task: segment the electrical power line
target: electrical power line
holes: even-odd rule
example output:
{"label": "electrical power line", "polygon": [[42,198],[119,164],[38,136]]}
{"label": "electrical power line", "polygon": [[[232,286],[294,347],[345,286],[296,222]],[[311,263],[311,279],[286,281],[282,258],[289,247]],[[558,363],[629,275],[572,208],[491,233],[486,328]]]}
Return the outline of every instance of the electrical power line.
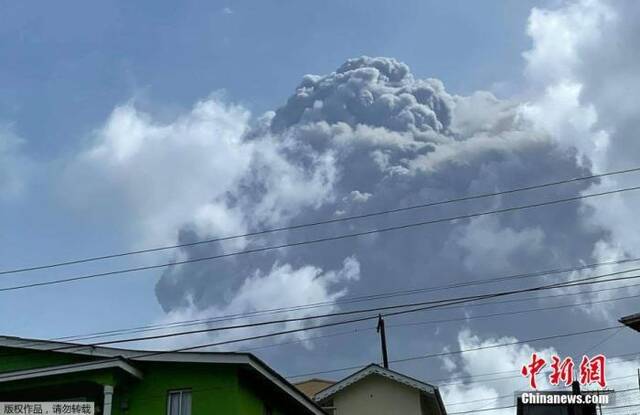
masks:
{"label": "electrical power line", "polygon": [[[640,297],[640,295],[633,295],[604,300],[565,305],[539,308],[524,310],[518,310],[500,313],[481,315],[452,319],[435,320],[393,324],[389,324],[388,327],[400,327],[414,325],[434,324],[483,318],[521,314],[538,311],[551,310],[562,308],[578,307]],[[313,340],[330,337],[335,337],[341,335],[357,333],[357,332],[369,330],[369,328],[362,328],[352,330],[305,338],[300,340],[294,340],[287,342],[241,350],[245,352],[251,352],[257,350]],[[588,291],[581,291],[576,293],[537,297],[528,299],[521,299],[523,301],[551,297],[565,297],[569,295],[576,295],[584,293]],[[628,286],[609,288],[598,291],[600,292],[615,289],[621,289],[638,286],[638,284]],[[474,304],[471,306],[490,305],[493,303],[484,303],[482,304]],[[455,307],[449,306],[445,306],[440,309],[449,309]],[[509,300],[509,302],[522,301],[521,300]],[[72,345],[73,349],[79,345]],[[458,306],[454,308],[464,307]]]}
{"label": "electrical power line", "polygon": [[[554,335],[523,340],[514,342],[502,343],[494,345],[438,353],[409,357],[390,361],[390,363],[394,363],[425,359],[465,353],[520,344],[560,338],[571,337],[616,329],[621,326],[617,325],[608,327]],[[165,351],[154,351],[131,357],[132,360],[141,360],[151,357],[171,353],[175,353],[207,347],[211,345],[204,346],[191,346]],[[363,365],[353,367],[327,371],[317,372],[301,375],[289,376],[286,378],[293,378],[350,369],[357,369],[363,367]],[[79,367],[95,365],[95,364],[120,359],[116,358],[105,359],[79,364]],[[43,368],[41,369],[34,369],[29,373],[45,373],[52,370],[57,370],[54,368]],[[337,322],[335,323],[329,323],[326,325],[336,325],[343,322]],[[9,375],[0,373],[0,379]],[[229,343],[229,340],[224,342],[217,342],[221,344]],[[285,332],[291,332],[294,330],[282,331]],[[360,321],[365,319],[361,317]],[[82,345],[73,345],[77,347]]]}
{"label": "electrical power line", "polygon": [[[579,280],[568,283],[557,283],[545,286],[501,292],[452,298],[411,303],[405,303],[393,305],[308,316],[276,320],[272,320],[203,329],[169,333],[151,336],[139,337],[97,342],[89,344],[70,344],[46,350],[50,351],[57,351],[80,348],[92,347],[131,342],[154,340],[173,337],[238,329],[251,328],[269,325],[304,321],[372,312],[376,314],[361,318],[330,323],[256,336],[226,341],[224,344],[239,342],[309,330],[359,322],[377,318],[381,311],[403,309],[410,308],[406,310],[388,312],[383,315],[388,316],[394,316],[437,308],[452,304],[460,304],[483,299],[534,291],[567,287],[577,285],[611,282],[613,280],[593,281],[604,276],[597,276]],[[221,345],[217,343],[180,349],[179,351],[183,351]],[[639,275],[632,278],[640,278]]]}
{"label": "electrical power line", "polygon": [[598,347],[609,341],[623,331],[625,327],[624,326],[612,333],[607,334],[605,337],[595,344],[587,349],[582,353],[582,355],[586,355]]}
{"label": "electrical power line", "polygon": [[[368,316],[350,320],[327,323],[309,327],[281,331],[262,335],[230,340],[213,344],[184,347],[178,349],[159,351],[152,351],[132,357],[135,360],[171,353],[175,353],[215,346],[251,340],[259,338],[263,338],[286,334],[320,328],[329,327],[374,319],[378,317],[378,314],[372,316]],[[64,346],[56,347],[48,349],[38,349],[37,352],[48,351],[54,351],[58,352],[63,351],[73,352],[81,349],[94,348],[106,342],[101,343],[83,344],[68,344]],[[120,358],[112,358],[98,361],[94,361],[81,364],[78,364],[79,367],[90,366],[99,362],[112,361]],[[0,355],[0,357],[8,357],[17,356],[30,353],[30,351],[20,353],[12,353]],[[398,315],[403,313],[419,311],[416,309],[388,313],[387,315]],[[56,369],[48,368],[34,369],[29,373],[39,373]],[[143,339],[137,338],[131,338],[127,342],[141,341]],[[186,333],[174,333],[174,335],[182,335]],[[7,375],[0,374],[0,379]],[[438,307],[437,304],[429,307]],[[427,306],[421,309],[427,309]]]}
{"label": "electrical power line", "polygon": [[[509,379],[520,378],[521,375],[510,376],[491,379],[484,379],[473,382],[454,382],[447,384],[439,384],[439,386],[450,386],[462,384],[468,384],[481,382],[483,383]],[[478,399],[473,401],[449,403],[447,403],[448,406],[457,405],[462,405],[474,402],[489,401],[494,401],[510,397],[513,397],[513,392],[512,394],[500,396],[493,398]],[[614,365],[628,362],[623,360],[619,361],[611,361],[612,358],[623,357],[633,355],[638,355],[638,353],[631,353],[615,356],[609,356],[608,365]],[[467,376],[468,377],[487,376],[506,373],[511,373],[515,370],[508,370],[510,371],[505,371]],[[579,355],[587,355],[590,351],[604,343],[604,341],[599,341],[587,350]],[[620,331],[626,327],[622,326],[619,329],[606,336],[605,341],[609,340],[614,336],[620,333]],[[633,375],[608,378],[608,381],[630,378],[634,378],[638,375],[634,374]],[[634,388],[618,391],[616,393],[631,391],[637,391],[637,388]],[[450,378],[446,378],[438,380],[450,380]],[[552,372],[546,372],[545,376]]]}
{"label": "electrical power line", "polygon": [[[466,379],[498,375],[503,374],[514,373],[514,369],[502,371],[476,374],[472,375],[456,376],[429,380],[428,383],[435,384],[433,383],[444,381],[450,381],[454,380],[454,382],[444,383],[438,383],[438,387],[443,387],[459,385],[466,385],[478,383],[486,383],[513,379],[522,378],[521,374],[486,379],[486,378],[474,380],[461,380]],[[623,357],[636,356],[640,355],[640,352],[635,352],[618,355],[608,356],[608,359],[621,358]],[[608,361],[607,364],[610,365],[629,363],[625,360],[618,361]]]}
{"label": "electrical power line", "polygon": [[[511,394],[499,396],[495,398],[489,398],[479,399],[463,402],[463,401],[452,403],[446,403],[447,406],[463,405],[471,403],[481,402],[492,401],[509,398],[514,398],[516,390],[511,393]],[[488,408],[479,408],[474,410],[451,412],[447,412],[451,415],[456,414],[463,414],[479,412],[502,410],[502,409],[515,408],[517,405],[511,405],[509,406],[498,407]],[[609,392],[609,394],[620,394],[630,392],[634,392],[639,389],[636,387],[630,388]],[[626,407],[639,406],[640,404],[630,405],[610,407],[605,407],[608,409],[616,409]],[[623,376],[611,378],[608,380],[613,380],[634,377],[638,375]]]}
{"label": "electrical power line", "polygon": [[[487,373],[483,373],[471,375],[457,376],[429,380],[429,383],[434,383],[438,382],[455,380],[457,382],[445,383],[439,383],[438,386],[441,387],[479,383],[484,383],[504,380],[509,379],[521,378],[522,374],[513,375],[504,377],[485,379],[480,379],[468,381],[463,379],[469,379],[488,376],[492,376],[511,373],[515,373],[513,369],[507,370]],[[640,352],[632,352],[623,354],[608,356],[607,364],[610,365],[628,363],[628,360],[611,361],[611,359],[621,359],[624,357],[635,357],[640,355]]]}
{"label": "electrical power line", "polygon": [[[630,279],[640,278],[640,274],[629,277],[621,277],[598,281],[597,280],[607,275],[605,274],[567,282],[516,290],[450,299],[435,300],[427,302],[395,305],[384,307],[388,309],[413,307],[423,304],[428,304],[427,306],[392,312],[384,314],[388,316],[401,315],[456,304],[460,304],[481,299],[498,297],[517,293],[585,285],[598,284]],[[106,344],[123,343],[187,335],[191,334],[252,327],[285,322],[296,321],[295,319],[286,319],[278,321],[269,321],[240,325],[213,328],[195,331],[172,333],[164,335],[133,338],[87,344],[68,344],[43,351],[60,351],[74,349],[90,348]],[[369,316],[343,321],[329,323],[295,329],[269,333],[261,335],[204,344],[182,348],[169,352],[193,350],[254,340],[316,329],[360,322],[377,318],[377,314]],[[353,310],[349,312],[333,313],[333,315],[344,315],[344,313],[362,313],[368,311],[380,311],[381,307],[367,310]],[[331,316],[326,314],[319,316],[307,316],[298,320],[305,320],[315,318],[325,318]],[[28,354],[24,352],[0,355],[0,357]],[[151,352],[151,355],[168,353],[167,351]]]}
{"label": "electrical power line", "polygon": [[[503,304],[524,302],[544,299],[573,296],[587,293],[591,293],[591,291],[584,290],[579,292],[554,295],[539,296],[507,300],[484,303],[479,303],[448,306],[443,306],[438,310],[447,310]],[[246,352],[296,343],[323,338],[356,333],[356,332],[369,330],[369,328],[362,328],[352,330],[310,337],[304,339],[258,347],[242,350]],[[506,315],[516,314],[540,310],[581,306],[591,304],[603,303],[638,297],[636,296],[626,296],[612,299],[574,304],[559,306],[550,308],[548,307],[531,310],[520,310],[504,313]],[[435,320],[420,322],[413,322],[393,324],[389,324],[388,327],[397,327],[438,323],[453,321],[469,320],[479,318],[485,318],[495,316],[493,315],[481,315],[457,319],[439,320]],[[626,289],[640,286],[640,284],[633,284],[623,286],[606,288],[597,290],[599,293],[613,290]],[[78,341],[91,338],[95,338],[95,336],[91,336],[84,338],[77,336]],[[64,338],[48,339],[51,341],[59,340]],[[610,274],[604,274],[599,277],[607,276]],[[110,335],[101,337],[109,337],[115,334]],[[25,342],[28,346],[31,342]],[[68,336],[65,338],[72,338],[72,336]]]}
{"label": "electrical power line", "polygon": [[452,412],[448,412],[448,415],[458,415],[474,413],[481,412],[495,411],[500,410],[514,408],[517,406],[515,405],[511,405],[507,406],[497,407],[492,408],[478,409],[466,411]]}
{"label": "electrical power line", "polygon": [[[205,348],[259,339],[325,327],[329,327],[363,321],[379,317],[375,316],[366,317],[350,320],[323,324],[310,327],[288,330],[260,335],[223,341],[203,344],[185,347],[168,351],[151,352],[148,356],[151,356],[168,353],[190,351]],[[630,277],[620,277],[612,279],[600,281],[593,281],[594,277],[586,278],[569,283],[558,283],[546,286],[534,287],[522,290],[516,290],[508,292],[488,294],[477,298],[484,297],[492,298],[493,297],[512,294],[517,291],[519,292],[534,291],[548,289],[562,288],[571,286],[586,285],[623,280],[633,278],[639,278],[640,275]],[[397,311],[385,314],[385,316],[399,315],[416,312],[422,309],[441,307],[443,304],[439,304],[423,308]],[[478,298],[471,299],[464,297],[458,300],[454,299],[450,303],[460,302],[474,301]],[[620,327],[620,325],[603,329],[597,329],[593,331],[587,331],[590,333],[609,330]],[[395,362],[400,362],[425,358],[424,356],[396,360]],[[315,374],[346,370],[347,368],[340,368],[342,369],[313,373]],[[552,336],[545,339],[555,338],[558,336]],[[460,351],[450,353],[455,354]],[[427,357],[435,357],[435,355]],[[441,356],[441,353],[436,356]]]}
{"label": "electrical power line", "polygon": [[[444,285],[405,290],[399,290],[341,299],[334,301],[327,301],[261,310],[257,310],[252,312],[229,314],[214,317],[185,320],[170,323],[139,326],[122,329],[94,332],[81,335],[72,335],[56,338],[50,340],[85,340],[94,338],[111,337],[119,335],[153,331],[177,327],[184,327],[228,321],[243,318],[277,314],[288,312],[306,310],[323,307],[371,301],[445,290],[515,280],[538,277],[568,272],[572,272],[604,266],[621,264],[640,261],[640,257],[587,264],[575,267],[569,267],[524,273],[479,280],[473,280]],[[617,273],[631,272],[640,270],[640,268],[631,268]],[[605,274],[601,276],[617,275],[615,274]],[[611,288],[606,290],[619,288]]]}
{"label": "electrical power line", "polygon": [[[93,346],[153,340],[188,335],[214,332],[228,330],[257,327],[261,326],[313,320],[317,319],[373,312],[379,313],[384,311],[409,308],[411,309],[384,313],[384,316],[395,316],[430,309],[442,307],[447,305],[470,302],[490,298],[494,298],[529,292],[568,287],[604,283],[630,279],[640,278],[640,275],[625,277],[620,277],[604,280],[596,281],[604,276],[608,276],[614,273],[591,277],[535,287],[469,296],[464,296],[446,299],[409,303],[346,311],[325,314],[248,323],[179,332],[160,334],[129,339],[118,339],[93,343]],[[376,315],[350,321],[343,321],[335,323],[328,323],[324,326],[346,324],[373,319]],[[288,330],[285,334],[306,330],[311,328]],[[226,341],[224,344],[229,344],[248,339]],[[253,340],[267,336],[271,338],[272,334],[255,337],[249,339]],[[213,345],[191,347],[190,349],[195,349],[213,346]],[[324,325],[313,326],[317,328]],[[214,344],[217,346],[222,344]]]}
{"label": "electrical power line", "polygon": [[[619,325],[601,328],[564,334],[533,338],[511,342],[479,347],[468,349],[464,349],[423,355],[413,356],[388,361],[391,363],[401,363],[405,362],[453,355],[496,348],[547,340],[581,335],[607,331],[616,329],[620,327]],[[359,369],[367,365],[357,365],[336,369],[326,370],[293,375],[287,376],[288,379],[304,377],[350,370]]]}
{"label": "electrical power line", "polygon": [[[322,324],[314,326],[279,332],[228,341],[224,344],[233,343],[309,330],[359,322],[373,319],[378,317],[380,311],[407,308],[411,309],[387,313],[388,316],[420,311],[439,307],[443,305],[462,303],[485,297],[482,295],[462,297],[450,300],[446,299],[428,301],[417,303],[401,304],[367,309],[355,310],[311,316],[258,322],[188,331],[184,332],[177,332],[152,336],[130,338],[84,344],[67,344],[43,351],[61,351],[65,350],[89,348],[119,343],[127,343],[188,335],[254,327],[303,321],[354,314],[361,314],[369,312],[376,312],[377,314],[350,320]],[[188,347],[194,349],[210,347],[210,345]],[[17,355],[14,353],[0,355],[0,357],[12,356]],[[421,308],[409,308],[421,305]],[[180,349],[179,351],[184,351],[188,349]],[[168,353],[164,351],[158,353]],[[497,294],[489,294],[493,296]]]}
{"label": "electrical power line", "polygon": [[511,207],[437,219],[392,226],[345,234],[277,245],[267,246],[222,254],[179,261],[173,261],[161,264],[136,267],[78,276],[0,288],[0,292],[5,292],[30,288],[61,284],[135,272],[164,268],[177,265],[207,261],[243,255],[253,254],[286,248],[322,243],[393,231],[404,230],[439,223],[449,222],[457,220],[475,218],[495,214],[499,214],[521,210],[553,205],[631,191],[640,190],[640,186],[635,186],[619,189],[582,195],[573,197]]}
{"label": "electrical power line", "polygon": [[[291,376],[289,377],[293,378],[316,375],[321,374],[332,373],[347,370],[351,370],[360,368],[363,366],[356,366],[352,367],[349,367],[337,369],[322,371]],[[397,362],[401,362],[420,359],[425,357],[410,357],[412,358],[398,359],[400,360],[391,361],[391,363]],[[606,329],[608,330],[619,327],[621,326],[617,326]],[[608,281],[620,280],[617,278]],[[442,354],[437,354],[436,356],[442,356]],[[579,285],[584,284],[582,281]],[[628,277],[623,277],[621,278],[625,279]],[[518,342],[513,344],[519,344]],[[604,331],[603,329],[599,331]],[[432,355],[428,357],[433,357]],[[568,285],[563,285],[566,286]]]}
{"label": "electrical power line", "polygon": [[[521,342],[531,342],[555,338],[569,337],[601,331],[605,331],[616,327],[609,327],[611,328],[606,328],[563,334],[532,339],[524,340]],[[184,349],[177,349],[169,351],[151,352],[145,354],[131,357],[134,360],[139,360],[161,354],[170,353],[174,353]],[[443,380],[485,376],[502,373],[510,373],[513,371],[504,371],[485,374],[480,374],[465,376],[460,376],[452,378],[438,379],[437,381]],[[82,365],[87,366],[102,362],[116,360],[119,358],[112,358],[110,359],[103,359],[96,362],[88,362]],[[30,372],[34,373],[45,373],[56,368],[43,368],[41,369],[35,369]],[[450,352],[452,354],[457,354],[480,350],[476,348],[476,349],[462,350]],[[489,382],[499,379],[484,379],[482,380],[465,382],[465,384],[469,384],[479,382]],[[634,355],[638,355],[638,353],[629,353],[615,356],[610,356],[610,358],[619,358]],[[511,345],[513,344],[511,343],[498,345],[494,345],[491,347],[501,347]],[[358,367],[346,368],[342,370],[361,368],[363,366],[356,366]],[[520,375],[505,377],[504,379],[511,378],[520,377]],[[434,356],[428,355],[424,356],[420,358],[428,358]],[[624,363],[624,361],[619,362],[610,362],[610,364],[620,363]],[[300,375],[298,376],[291,376],[287,378],[300,377],[304,375]],[[7,376],[0,373],[0,380],[3,376]],[[447,386],[447,384],[441,385],[439,386]]]}
{"label": "electrical power line", "polygon": [[300,229],[373,217],[442,205],[486,198],[527,191],[594,179],[640,171],[640,167],[613,171],[603,173],[577,177],[501,191],[471,195],[445,200],[424,203],[403,207],[329,219],[306,223],[260,230],[247,233],[207,239],[186,243],[163,246],[76,259],[41,265],[4,270],[0,270],[0,275],[21,273],[98,261],[141,254],[225,241],[273,233]]}
{"label": "electrical power line", "polygon": [[[82,335],[73,335],[49,339],[53,341],[73,341],[86,340],[159,330],[164,329],[214,323],[261,315],[294,310],[307,309],[304,305],[284,307],[247,313],[239,313],[205,319],[188,320],[164,324],[152,325],[90,333]],[[574,271],[600,266],[633,262],[637,262],[639,258],[621,260],[587,264],[578,267],[562,268],[499,277],[477,281],[473,281],[411,290],[396,291],[389,293],[380,293],[373,295],[349,298],[344,301],[337,301],[335,304],[364,301],[371,299],[388,298],[397,294],[404,295],[409,292],[437,291],[462,286],[481,284],[512,279],[517,279],[541,276],[556,273]],[[462,305],[458,306],[447,306],[442,308],[451,309],[465,307],[474,307],[528,301],[544,298],[564,297],[571,295],[579,295],[589,291],[577,291],[579,292],[559,295],[536,296],[531,298],[524,298]],[[640,268],[632,268],[626,270],[598,275],[599,278],[640,270]],[[640,284],[633,284],[625,286],[600,289],[601,292],[625,288],[632,288]],[[312,305],[334,304],[330,302],[320,302]]]}
{"label": "electrical power line", "polygon": [[[508,316],[531,313],[531,312],[548,311],[567,308],[581,307],[629,299],[639,298],[640,294],[636,295],[626,296],[603,300],[553,306],[521,310],[513,310],[504,312],[445,319],[390,324],[386,324],[386,328],[416,326],[434,324],[439,324],[462,321]],[[363,331],[374,331],[376,327],[362,328],[323,335],[315,336],[281,343],[277,343],[246,349],[242,351],[249,352],[291,344],[296,344],[318,339],[353,334]],[[605,342],[603,341],[593,346],[583,354],[587,354],[591,350]],[[619,334],[625,327],[621,327],[613,335]],[[611,336],[607,336],[606,341],[610,340]],[[623,288],[618,286],[616,289]],[[451,307],[442,307],[448,309]],[[546,298],[544,297],[535,297],[538,298]],[[566,297],[566,295],[561,296]]]}
{"label": "electrical power line", "polygon": [[344,312],[332,313],[316,316],[307,316],[298,318],[274,320],[227,326],[150,336],[114,340],[81,345],[77,344],[70,344],[42,351],[57,351],[73,349],[90,348],[106,344],[125,343],[165,338],[243,328],[247,328],[298,321],[306,321],[314,319],[332,317],[353,314],[360,314],[375,311],[376,314],[349,320],[321,324],[300,328],[229,340],[186,347],[169,351],[150,352],[152,355],[193,350],[254,340],[304,331],[365,321],[377,318],[381,311],[385,310],[402,309],[398,311],[386,312],[384,316],[395,316],[462,303],[523,293],[585,285],[599,284],[630,279],[640,278],[640,274],[627,277],[619,277],[603,280],[598,280],[603,276],[595,276],[566,282],[514,290],[490,293],[472,296],[467,296],[416,303],[404,304]]}

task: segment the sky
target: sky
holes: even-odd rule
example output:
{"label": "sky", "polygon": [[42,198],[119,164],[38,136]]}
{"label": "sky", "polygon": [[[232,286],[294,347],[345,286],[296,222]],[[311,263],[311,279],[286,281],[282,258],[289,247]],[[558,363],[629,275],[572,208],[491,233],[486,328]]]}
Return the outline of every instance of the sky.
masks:
{"label": "sky", "polygon": [[[633,98],[640,93],[640,57],[637,49],[639,5],[634,1],[463,2],[407,1],[403,3],[353,1],[347,2],[242,1],[181,3],[121,2],[47,4],[0,2],[0,212],[0,271],[239,234],[366,213],[636,167],[640,148],[634,134],[640,118]],[[517,289],[561,278],[577,279],[632,268],[633,263],[541,278],[343,305],[351,297],[640,257],[635,218],[638,194],[630,191],[553,206],[472,218],[342,240],[60,284],[0,291],[0,333],[27,337],[52,338],[321,302],[325,307],[278,314],[291,317],[473,294],[486,290]],[[580,357],[584,353],[628,354],[638,342],[629,329],[540,342],[523,342],[532,338],[612,326],[619,316],[635,312],[638,290],[607,285],[586,286],[582,295],[417,313],[388,319],[391,359],[519,341],[518,345],[393,365],[398,370],[424,380],[460,378],[462,383],[442,387],[446,403],[510,395],[514,379],[478,384],[463,376],[520,369],[532,351]],[[2,276],[1,288],[227,253],[593,193],[638,185],[632,173],[521,193],[216,243]],[[360,365],[381,359],[372,321],[357,325],[238,344],[217,350],[251,350],[286,376]],[[228,334],[208,333],[131,346],[172,348],[267,332],[256,328]],[[637,364],[631,357],[610,367],[617,386],[627,387]],[[480,315],[596,301],[592,305],[486,318]],[[480,402],[487,407],[512,403],[504,400]],[[433,324],[401,325],[442,319],[454,321]],[[286,323],[278,328],[303,328],[306,323]],[[349,374],[345,371],[321,375],[336,378]],[[449,411],[479,408],[455,405]],[[517,379],[522,390],[528,380]]]}

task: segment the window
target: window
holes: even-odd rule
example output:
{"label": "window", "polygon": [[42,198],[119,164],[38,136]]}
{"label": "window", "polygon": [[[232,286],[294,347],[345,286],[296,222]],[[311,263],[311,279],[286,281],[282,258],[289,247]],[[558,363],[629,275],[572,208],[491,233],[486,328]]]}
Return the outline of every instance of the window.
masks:
{"label": "window", "polygon": [[168,392],[167,411],[167,415],[191,415],[191,390],[178,390]]}

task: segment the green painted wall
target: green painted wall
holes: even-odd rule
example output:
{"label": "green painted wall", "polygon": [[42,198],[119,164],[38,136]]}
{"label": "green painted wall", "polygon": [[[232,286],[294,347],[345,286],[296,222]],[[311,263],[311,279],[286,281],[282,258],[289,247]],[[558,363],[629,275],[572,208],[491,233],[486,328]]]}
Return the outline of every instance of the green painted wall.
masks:
{"label": "green painted wall", "polygon": [[252,393],[244,387],[240,387],[238,391],[239,398],[238,401],[239,405],[238,409],[240,414],[251,414],[262,415],[263,413],[264,403],[253,393]]}
{"label": "green painted wall", "polygon": [[240,414],[263,415],[265,410],[265,406],[269,406],[272,410],[272,415],[284,415],[287,414],[277,407],[277,404],[269,401],[268,397],[260,398],[256,393],[256,391],[240,383],[239,392]]}
{"label": "green painted wall", "polygon": [[[117,398],[128,401],[127,415],[166,414],[167,394],[170,390],[190,389],[192,393],[192,414],[243,414],[252,415],[254,412],[238,412],[240,406],[236,370],[234,366],[211,365],[203,364],[161,363],[163,364],[148,364],[141,368],[145,373],[144,380],[120,385],[116,389]],[[114,407],[113,413],[125,415],[121,410],[119,405]]]}

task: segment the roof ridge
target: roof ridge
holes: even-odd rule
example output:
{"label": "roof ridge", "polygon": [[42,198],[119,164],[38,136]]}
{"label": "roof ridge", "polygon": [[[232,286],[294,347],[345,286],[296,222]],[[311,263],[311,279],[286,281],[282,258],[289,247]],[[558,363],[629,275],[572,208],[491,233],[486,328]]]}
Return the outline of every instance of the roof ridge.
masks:
{"label": "roof ridge", "polygon": [[429,393],[434,393],[438,390],[437,386],[431,384],[414,378],[381,366],[375,363],[371,363],[354,373],[346,377],[332,385],[318,392],[314,398],[317,402],[323,400],[373,374],[384,376],[386,378],[416,389]]}

